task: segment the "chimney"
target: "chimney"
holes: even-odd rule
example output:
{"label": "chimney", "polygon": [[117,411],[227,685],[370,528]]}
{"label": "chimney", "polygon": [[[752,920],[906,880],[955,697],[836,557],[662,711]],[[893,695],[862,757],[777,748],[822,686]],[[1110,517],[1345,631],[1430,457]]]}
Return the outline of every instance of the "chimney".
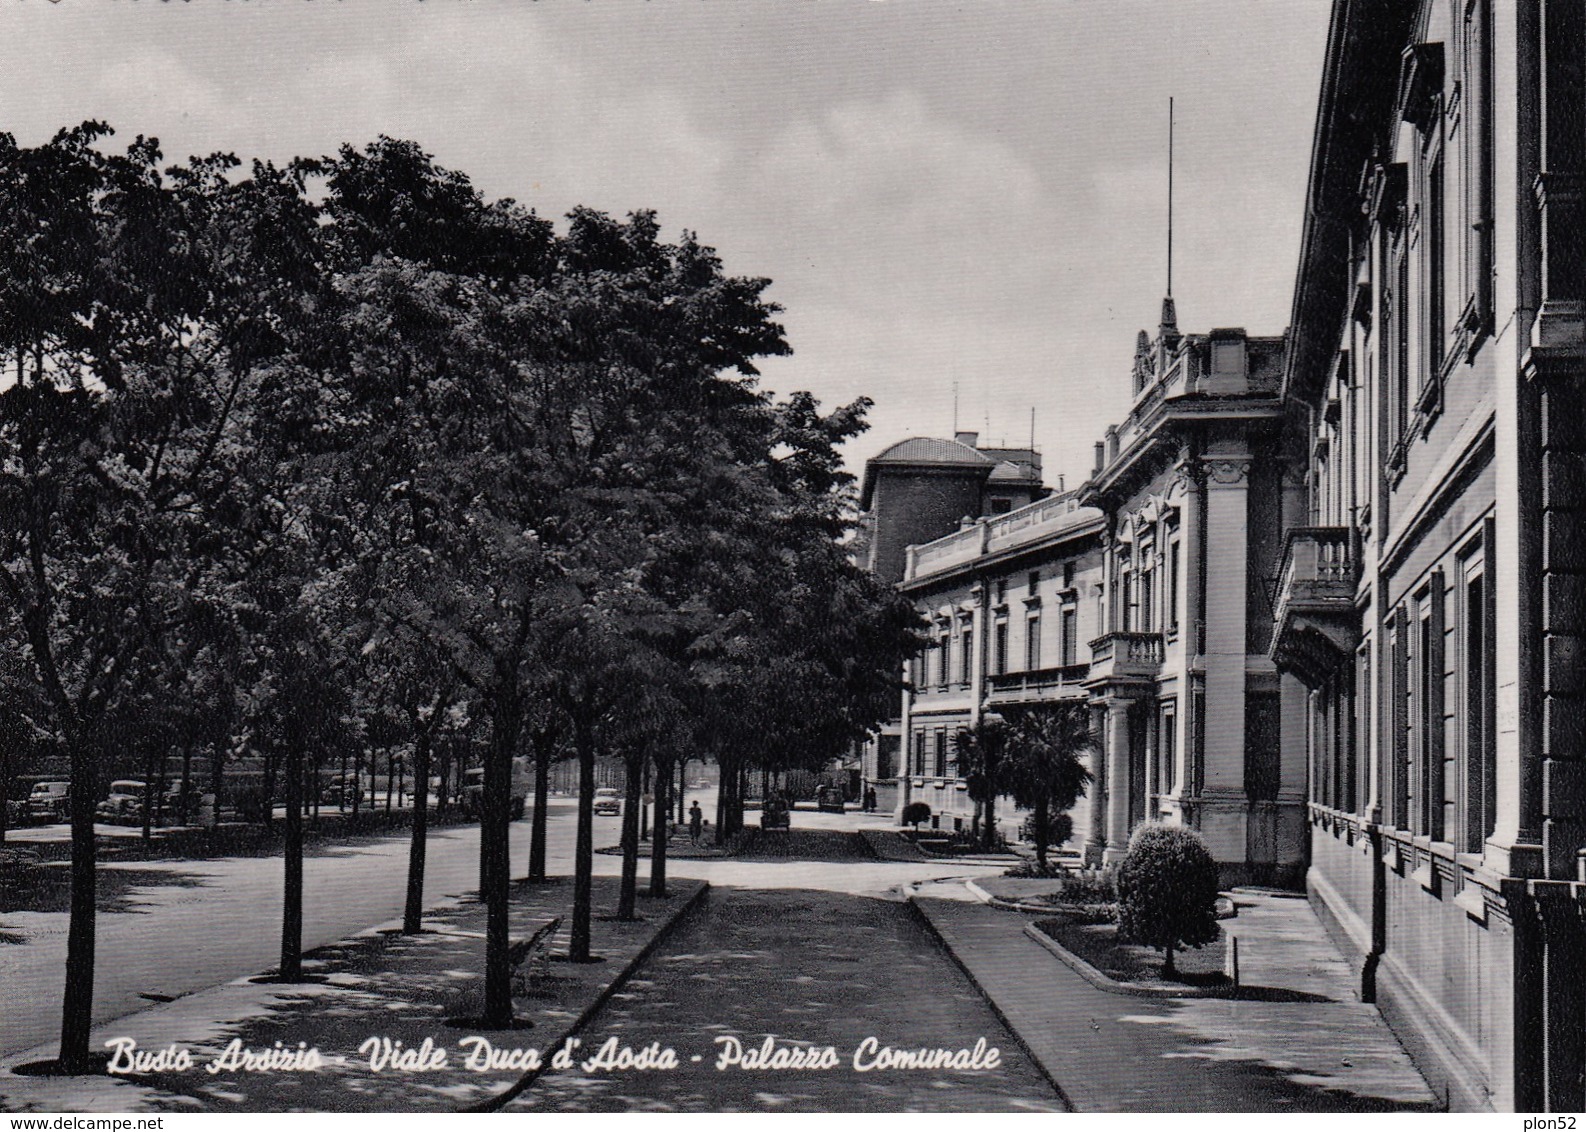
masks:
{"label": "chimney", "polygon": [[960,431],[955,434],[955,440],[960,443],[972,448],[978,447],[978,432],[966,431]]}

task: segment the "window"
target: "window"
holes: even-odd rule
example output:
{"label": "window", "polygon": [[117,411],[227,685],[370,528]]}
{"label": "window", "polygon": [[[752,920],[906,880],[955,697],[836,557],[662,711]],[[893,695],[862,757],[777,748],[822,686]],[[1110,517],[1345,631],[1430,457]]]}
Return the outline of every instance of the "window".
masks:
{"label": "window", "polygon": [[1134,588],[1132,573],[1126,566],[1119,575],[1120,629],[1125,632],[1133,631],[1135,627]]}
{"label": "window", "polygon": [[1462,563],[1461,617],[1463,624],[1462,659],[1462,694],[1464,709],[1463,826],[1462,847],[1465,852],[1479,853],[1495,828],[1496,737],[1494,724],[1496,691],[1492,588],[1489,584],[1485,550],[1492,545],[1493,520],[1485,521],[1481,546]]}
{"label": "window", "polygon": [[1175,538],[1169,545],[1167,560],[1167,587],[1165,617],[1167,628],[1170,633],[1176,632],[1179,624],[1180,590],[1180,543]]}
{"label": "window", "polygon": [[1434,570],[1428,589],[1421,596],[1417,624],[1417,684],[1415,692],[1414,751],[1417,758],[1417,776],[1412,788],[1418,800],[1416,832],[1440,841],[1444,836],[1444,661],[1444,587],[1442,570]]}
{"label": "window", "polygon": [[1141,570],[1138,583],[1139,593],[1139,619],[1137,627],[1140,632],[1152,632],[1156,630],[1155,617],[1154,584],[1155,570],[1148,567]]}
{"label": "window", "polygon": [[1168,701],[1161,704],[1158,735],[1159,768],[1157,780],[1159,793],[1165,795],[1172,794],[1177,788],[1176,702]]}
{"label": "window", "polygon": [[1060,664],[1066,667],[1077,663],[1077,609],[1072,603],[1063,607],[1060,616]]}
{"label": "window", "polygon": [[934,734],[934,754],[933,773],[935,777],[944,777],[946,773],[947,741],[947,732],[943,729],[938,729]]}
{"label": "window", "polygon": [[1075,563],[1072,561],[1065,561],[1062,566],[1062,586],[1065,590],[1074,588],[1075,572]]}
{"label": "window", "polygon": [[1041,620],[1038,613],[1028,617],[1026,623],[1025,658],[1025,669],[1030,672],[1041,668],[1040,627]]}
{"label": "window", "polygon": [[1384,722],[1389,728],[1386,750],[1389,766],[1388,784],[1391,803],[1390,813],[1393,827],[1406,830],[1409,826],[1408,707],[1409,685],[1408,658],[1408,615],[1401,605],[1393,613],[1387,644],[1390,664],[1388,708]]}
{"label": "window", "polygon": [[1466,327],[1477,340],[1492,331],[1494,246],[1493,241],[1494,131],[1491,0],[1467,0],[1461,48],[1461,123],[1465,177],[1464,276],[1468,316]]}
{"label": "window", "polygon": [[[1357,715],[1356,733],[1359,739],[1362,754],[1366,753],[1365,746],[1371,742],[1372,728],[1371,706],[1373,698],[1371,653],[1369,640],[1361,646],[1357,654],[1357,693],[1355,700]],[[1369,806],[1369,775],[1357,775],[1354,810],[1358,814],[1366,813]]]}
{"label": "window", "polygon": [[960,637],[960,683],[969,684],[973,679],[973,664],[975,635],[972,624],[966,620],[962,626]]}
{"label": "window", "polygon": [[1038,590],[1040,578],[1039,571],[1030,571],[1027,576],[1027,591],[1030,596],[1036,596]]}
{"label": "window", "polygon": [[998,619],[994,625],[994,642],[992,663],[994,675],[1001,675],[1007,672],[1008,658],[1008,625],[1006,619]]}
{"label": "window", "polygon": [[900,736],[882,735],[877,739],[875,777],[879,781],[895,777]]}
{"label": "window", "polygon": [[1427,167],[1426,212],[1423,224],[1422,238],[1425,243],[1426,284],[1424,289],[1426,346],[1421,378],[1424,387],[1433,385],[1440,380],[1442,362],[1445,352],[1445,261],[1444,162],[1440,151]]}
{"label": "window", "polygon": [[1006,579],[997,579],[994,585],[994,603],[998,605],[1006,604],[1007,584]]}
{"label": "window", "polygon": [[1409,301],[1409,256],[1407,246],[1407,236],[1401,236],[1396,263],[1396,275],[1391,323],[1394,342],[1394,439],[1399,439],[1410,429],[1409,341],[1410,336]]}
{"label": "window", "polygon": [[1012,500],[1004,497],[993,497],[990,501],[990,513],[994,515],[1006,514],[1012,509]]}
{"label": "window", "polygon": [[944,627],[939,632],[935,651],[937,656],[936,673],[936,683],[939,688],[945,688],[949,682],[949,668],[951,656],[949,630]]}

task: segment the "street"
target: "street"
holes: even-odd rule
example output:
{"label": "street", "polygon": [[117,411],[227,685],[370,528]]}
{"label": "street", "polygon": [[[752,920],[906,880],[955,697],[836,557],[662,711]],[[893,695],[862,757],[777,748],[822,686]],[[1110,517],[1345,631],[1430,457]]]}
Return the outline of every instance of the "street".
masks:
{"label": "street", "polygon": [[[95,1022],[107,1021],[147,1006],[154,996],[170,998],[270,969],[278,959],[283,864],[278,856],[101,864],[102,873],[133,873],[138,881],[97,918]],[[401,917],[409,841],[400,834],[337,847],[305,857],[304,946],[306,951]],[[14,912],[0,917],[0,1055],[47,1044],[57,1035],[68,920],[64,912]],[[879,893],[893,885],[975,868],[944,863],[902,864],[874,861],[767,861],[675,859],[668,863],[671,875],[705,878],[715,885],[762,889],[818,889],[836,893]],[[477,887],[478,827],[464,825],[431,831],[426,872],[425,905],[431,908]],[[547,838],[548,868],[554,874],[570,874],[576,825],[573,799],[552,798]],[[526,873],[530,822],[524,819],[510,826],[512,874]],[[797,812],[797,827],[851,828],[864,822],[860,816]],[[620,817],[595,818],[595,846],[615,846],[620,836]],[[595,873],[614,876],[620,869],[620,857],[596,853]],[[714,812],[713,792],[689,792],[709,812]]]}

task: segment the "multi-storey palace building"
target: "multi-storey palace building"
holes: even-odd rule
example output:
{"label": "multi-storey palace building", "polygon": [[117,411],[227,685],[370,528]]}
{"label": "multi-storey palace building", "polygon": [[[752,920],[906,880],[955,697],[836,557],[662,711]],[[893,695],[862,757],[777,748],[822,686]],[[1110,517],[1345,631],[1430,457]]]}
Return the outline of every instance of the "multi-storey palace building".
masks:
{"label": "multi-storey palace building", "polygon": [[[914,662],[897,735],[895,762],[873,757],[865,772],[873,780],[891,778],[893,805],[921,801],[960,824],[974,811],[956,767],[956,733],[996,708],[1066,699],[1088,704],[1104,743],[1091,762],[1096,782],[1074,816],[1078,850],[1093,864],[1115,864],[1140,820],[1183,821],[1205,834],[1227,882],[1300,883],[1304,867],[1305,748],[1301,739],[1306,693],[1297,679],[1280,675],[1267,653],[1272,623],[1264,576],[1249,563],[1270,561],[1280,541],[1284,506],[1296,506],[1297,492],[1284,490],[1277,448],[1284,418],[1279,393],[1284,354],[1282,338],[1253,338],[1238,329],[1180,334],[1170,299],[1154,340],[1141,333],[1132,375],[1135,400],[1127,417],[1097,447],[1097,464],[1087,484],[999,514],[981,513],[966,483],[958,499],[967,509],[954,533],[905,550],[901,585],[930,621],[928,647]],[[883,464],[895,449],[871,464],[866,482],[915,476],[924,488],[942,483],[945,471]],[[902,522],[870,493],[873,550]],[[916,440],[899,447],[945,459],[945,441]]]}
{"label": "multi-storey palace building", "polygon": [[[1091,762],[1097,780],[1075,822],[1074,847],[1093,862],[1114,862],[1140,820],[1180,822],[1202,831],[1228,879],[1304,885],[1323,923],[1432,1086],[1455,1109],[1580,1111],[1586,1095],[1586,0],[1335,0],[1316,123],[1290,329],[1281,340],[1228,331],[1181,335],[1169,300],[1156,335],[1138,341],[1129,414],[1098,443],[1096,469],[1078,490],[1014,506],[1001,516],[965,495],[960,530],[909,531],[898,577],[932,624],[930,646],[914,666],[895,735],[897,804],[919,797],[949,815],[967,812],[954,772],[952,734],[999,703],[1071,698],[1091,704],[1102,741]],[[882,508],[870,516],[875,530],[900,522]]]}
{"label": "multi-storey palace building", "polygon": [[1289,450],[1305,476],[1305,518],[1289,532],[1278,574],[1273,660],[1308,686],[1312,900],[1429,1080],[1457,1108],[1582,1109],[1586,991],[1581,913],[1586,907],[1586,699],[1586,529],[1580,509],[1586,484],[1586,181],[1586,7],[1578,0],[1433,0],[1371,4],[1336,2],[1314,139],[1308,205],[1284,378]]}

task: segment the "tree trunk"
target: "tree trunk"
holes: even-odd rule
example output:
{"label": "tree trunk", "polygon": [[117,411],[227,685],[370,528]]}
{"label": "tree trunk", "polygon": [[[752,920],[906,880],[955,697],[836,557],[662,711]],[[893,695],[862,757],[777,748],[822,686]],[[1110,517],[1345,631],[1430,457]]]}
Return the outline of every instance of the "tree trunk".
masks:
{"label": "tree trunk", "polygon": [[182,753],[182,763],[181,786],[179,802],[178,820],[182,826],[188,825],[191,817],[191,772],[192,752],[190,746],[184,745]]}
{"label": "tree trunk", "polygon": [[1040,869],[1045,872],[1048,862],[1048,804],[1044,798],[1038,800],[1034,808],[1035,844],[1037,862]]}
{"label": "tree trunk", "polygon": [[1165,950],[1165,958],[1163,966],[1163,974],[1166,976],[1173,976],[1177,974],[1174,959],[1174,947],[1168,946]]}
{"label": "tree trunk", "polygon": [[152,839],[153,805],[155,784],[157,773],[154,755],[151,751],[146,760],[145,777],[141,801],[141,839],[147,843]]}
{"label": "tree trunk", "polygon": [[686,770],[688,759],[679,759],[678,767],[677,796],[677,822],[682,825],[687,819],[686,808],[686,793],[687,789]]}
{"label": "tree trunk", "polygon": [[421,727],[416,738],[414,757],[415,792],[403,932],[407,934],[418,933],[421,929],[427,844],[428,800],[428,783],[430,771],[432,733],[427,727]]}
{"label": "tree trunk", "polygon": [[95,973],[96,851],[94,832],[95,780],[95,760],[89,745],[79,736],[67,738],[71,745],[71,889],[59,1063],[67,1072],[87,1072],[92,1068],[89,1049]]}
{"label": "tree trunk", "polygon": [[588,962],[591,956],[592,872],[593,840],[593,803],[595,764],[593,728],[586,709],[582,709],[575,723],[575,743],[579,767],[579,787],[575,852],[574,906],[568,957],[575,962]]}
{"label": "tree trunk", "polygon": [[[289,737],[284,773],[286,780],[284,891],[279,976],[282,982],[301,982],[303,875],[302,781],[303,763],[302,743]],[[273,812],[273,802],[267,800],[267,804]]]}
{"label": "tree trunk", "polygon": [[996,764],[988,760],[987,771],[988,784],[984,804],[984,817],[982,829],[982,847],[988,850],[995,849],[997,828],[995,819],[996,781]]}
{"label": "tree trunk", "polygon": [[275,756],[267,752],[265,758],[263,791],[264,795],[263,805],[264,824],[268,827],[273,825],[273,806],[275,795],[277,768],[277,760]]}
{"label": "tree trunk", "polygon": [[724,760],[718,759],[719,777],[716,810],[715,844],[719,847],[724,847],[726,839],[726,823],[730,805],[729,800],[730,784],[736,777]]}
{"label": "tree trunk", "polygon": [[667,895],[666,884],[666,866],[670,821],[669,788],[671,781],[671,764],[658,762],[656,766],[654,811],[655,821],[651,845],[651,860],[649,896],[662,899]]}
{"label": "tree trunk", "polygon": [[[639,839],[644,842],[650,839],[650,798],[641,799]],[[651,794],[650,769],[650,761],[644,760],[642,775],[642,786],[643,794],[647,796]]]}
{"label": "tree trunk", "polygon": [[549,776],[553,745],[549,740],[536,743],[534,791],[534,807],[531,826],[528,879],[532,882],[542,882],[546,881],[546,843],[548,811]]}
{"label": "tree trunk", "polygon": [[521,724],[521,705],[514,671],[500,677],[492,713],[492,737],[485,761],[481,813],[481,895],[487,905],[484,1025],[495,1028],[506,1028],[513,1020],[509,950],[509,834],[512,763]]}
{"label": "tree trunk", "polygon": [[[636,918],[637,873],[638,864],[642,771],[634,755],[625,755],[624,798],[621,841],[622,857],[618,912],[619,920],[632,920]],[[636,758],[644,758],[642,751]]]}

